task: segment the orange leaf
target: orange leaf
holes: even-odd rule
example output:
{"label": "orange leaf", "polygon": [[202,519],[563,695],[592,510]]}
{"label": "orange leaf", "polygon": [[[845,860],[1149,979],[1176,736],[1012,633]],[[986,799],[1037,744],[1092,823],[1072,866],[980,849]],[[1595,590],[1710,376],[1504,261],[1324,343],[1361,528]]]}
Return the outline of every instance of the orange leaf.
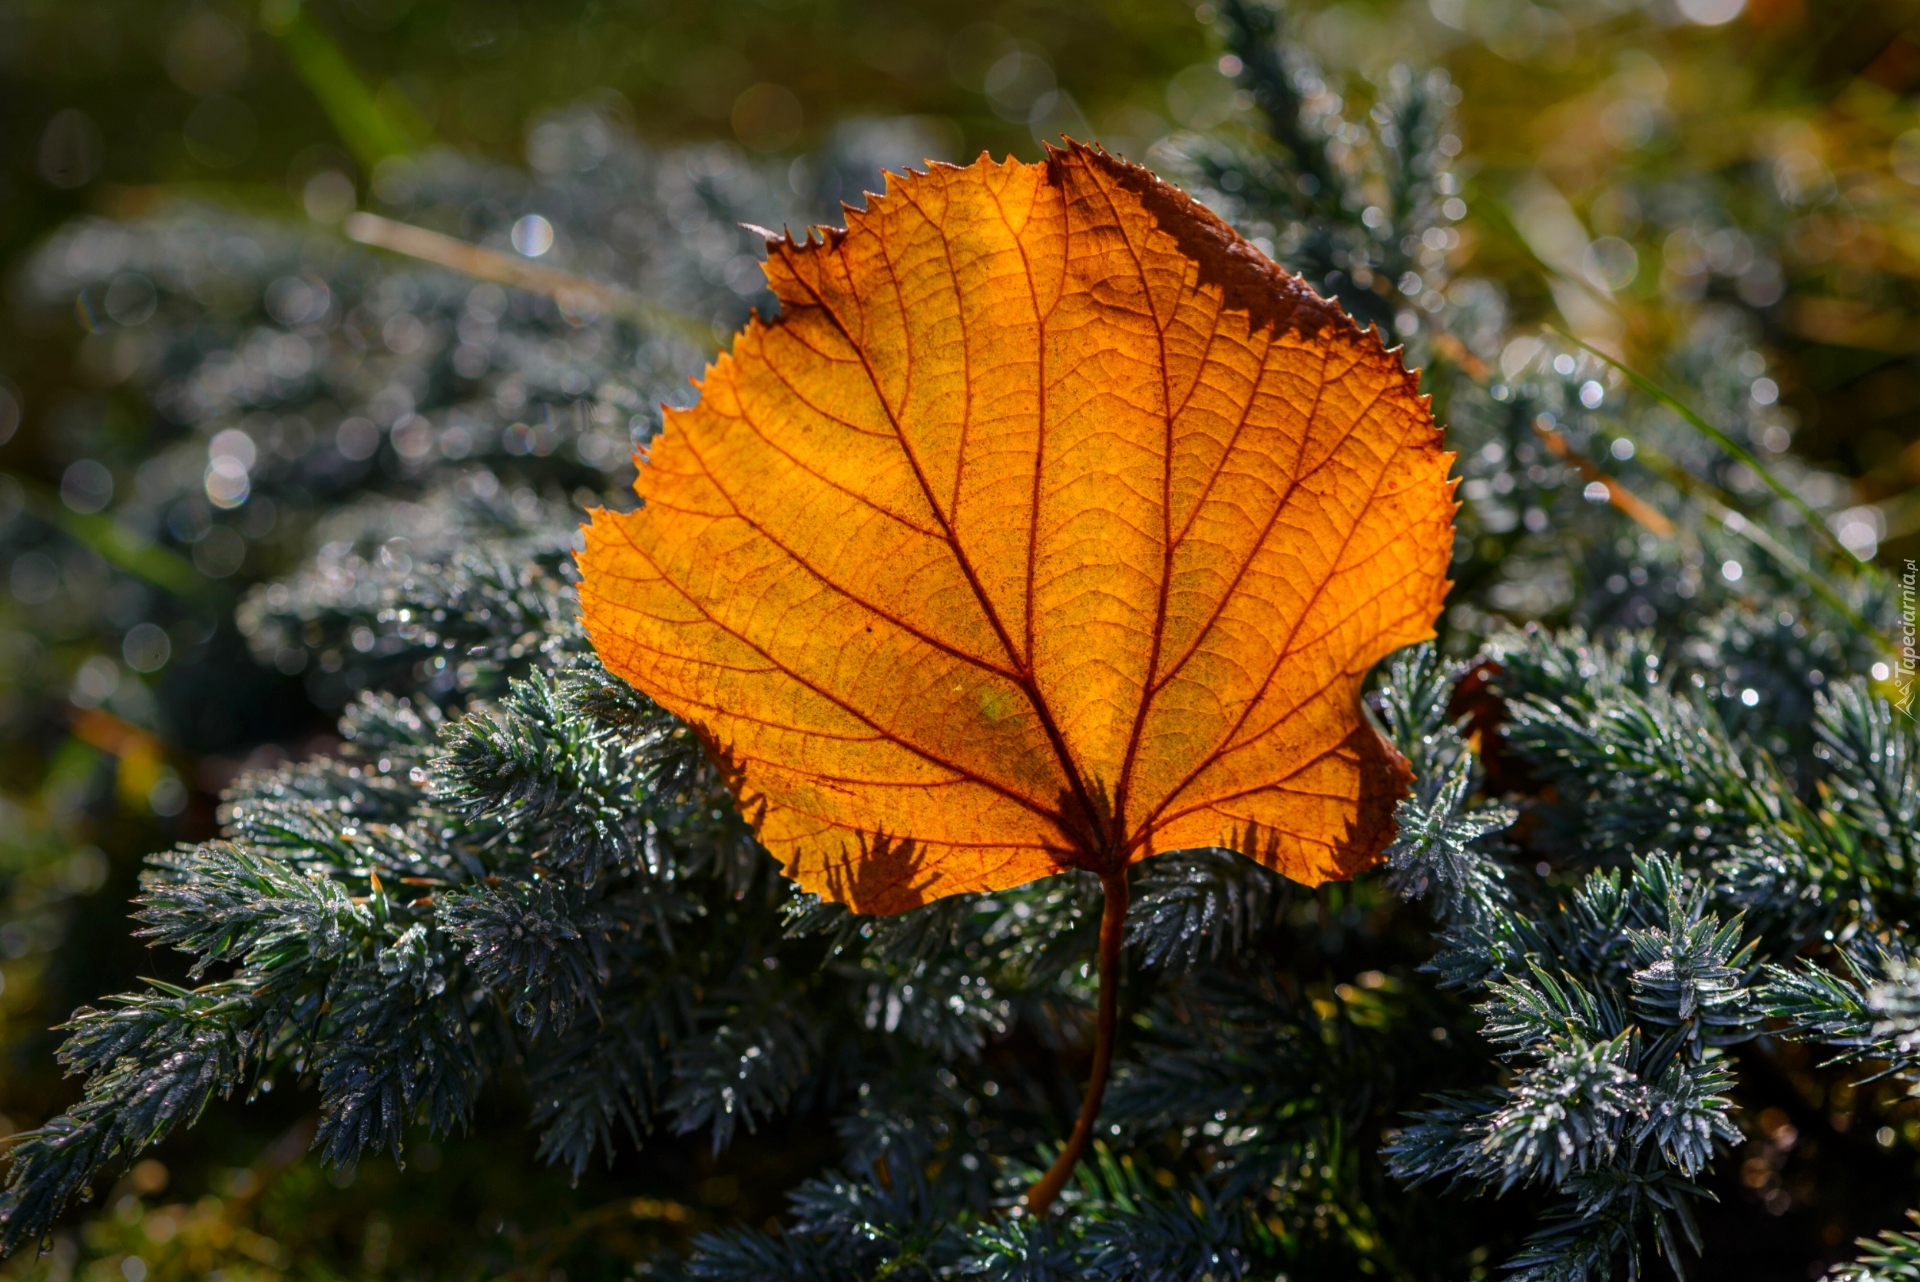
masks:
{"label": "orange leaf", "polygon": [[1451,466],[1415,380],[1382,344],[1184,195],[1131,164],[1075,143],[1038,164],[978,162],[899,178],[824,240],[774,242],[766,269],[782,315],[750,324],[708,370],[696,407],[670,411],[639,472],[640,511],[594,514],[581,560],[584,619],[604,663],[700,731],[764,844],[805,888],[864,912],[897,912],[947,894],[1007,888],[1075,866],[1107,876],[1159,850],[1228,846],[1306,884],[1350,876],[1379,857],[1408,769],[1358,711],[1359,685],[1372,663],[1433,633],[1451,551]]}

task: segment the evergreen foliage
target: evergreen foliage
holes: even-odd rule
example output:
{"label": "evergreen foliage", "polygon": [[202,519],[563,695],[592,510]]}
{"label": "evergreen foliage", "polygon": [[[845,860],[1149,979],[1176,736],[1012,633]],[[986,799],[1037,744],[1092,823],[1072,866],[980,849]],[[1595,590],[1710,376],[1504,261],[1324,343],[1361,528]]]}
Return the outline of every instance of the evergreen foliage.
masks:
{"label": "evergreen foliage", "polygon": [[1920,1235],[1888,1229],[1874,1239],[1861,1242],[1862,1256],[1857,1262],[1839,1267],[1830,1276],[1837,1282],[1899,1282],[1920,1277]]}
{"label": "evergreen foliage", "polygon": [[[76,1013],[60,1054],[84,1098],[12,1147],[0,1245],[30,1247],[70,1205],[221,1097],[290,1087],[318,1099],[317,1149],[337,1167],[469,1126],[485,1091],[521,1096],[544,1158],[573,1174],[667,1133],[698,1136],[720,1155],[746,1133],[799,1116],[830,1121],[845,1159],[799,1186],[779,1227],[714,1228],[648,1268],[683,1279],[1448,1277],[1489,1262],[1528,1282],[1684,1271],[1711,1170],[1737,1142],[1742,1065],[1798,1038],[1865,1078],[1920,1070],[1920,742],[1866,674],[1892,612],[1885,578],[1837,559],[1791,507],[1723,485],[1738,459],[1626,392],[1588,355],[1538,341],[1518,364],[1492,287],[1448,278],[1433,248],[1456,219],[1454,88],[1438,73],[1395,72],[1357,121],[1267,8],[1225,0],[1221,27],[1258,113],[1154,156],[1310,281],[1407,341],[1461,453],[1465,498],[1445,640],[1395,657],[1371,705],[1417,777],[1382,875],[1315,896],[1226,851],[1169,853],[1135,869],[1122,1045],[1098,1147],[1047,1220],[1014,1206],[1074,1111],[1091,1025],[1098,884],[1077,874],[872,920],[793,892],[757,847],[695,735],[603,670],[572,619],[568,555],[581,501],[600,501],[688,348],[683,329],[565,313],[552,301],[349,256],[314,267],[311,248],[265,235],[264,312],[190,360],[208,319],[185,319],[152,384],[194,424],[155,472],[149,524],[190,548],[231,517],[190,501],[223,431],[257,432],[256,498],[298,486],[341,497],[299,568],[248,594],[238,616],[256,655],[342,704],[339,753],[247,773],[225,795],[221,839],[154,856],[136,912],[142,937],[191,958],[193,988],[156,983]],[[534,158],[578,215],[579,269],[617,278],[620,217],[732,236],[714,211],[778,201],[753,169],[631,151],[585,116],[553,125]],[[744,312],[728,246],[654,254],[633,289],[726,327]],[[192,219],[132,228],[112,270],[136,259],[185,318],[212,233]],[[437,160],[388,193],[393,212],[432,223],[482,180]],[[1840,1278],[1920,1278],[1920,1238],[1888,1231]],[[101,285],[85,226],[44,260],[49,295]],[[336,448],[303,465],[291,424],[327,412]],[[1672,516],[1667,532],[1609,499],[1613,485]],[[271,351],[287,335],[311,346],[297,374]],[[1703,379],[1687,390],[1749,434]]]}

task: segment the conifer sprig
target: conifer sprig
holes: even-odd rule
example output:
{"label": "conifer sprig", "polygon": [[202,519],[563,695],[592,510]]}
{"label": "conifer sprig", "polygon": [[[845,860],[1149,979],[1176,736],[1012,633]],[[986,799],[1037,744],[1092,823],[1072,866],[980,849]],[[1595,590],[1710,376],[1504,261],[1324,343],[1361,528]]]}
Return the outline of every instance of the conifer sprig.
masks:
{"label": "conifer sprig", "polygon": [[[796,1190],[783,1225],[713,1230],[653,1273],[704,1279],[1453,1277],[1473,1250],[1529,1282],[1681,1269],[1696,1247],[1707,1172],[1738,1139],[1732,1111],[1763,1018],[1855,1081],[1919,1073],[1920,754],[1913,729],[1862,676],[1869,647],[1791,568],[1806,533],[1730,533],[1729,455],[1637,417],[1597,364],[1511,327],[1491,286],[1451,276],[1455,88],[1430,71],[1337,86],[1262,4],[1223,0],[1220,29],[1255,109],[1153,157],[1358,317],[1402,336],[1445,412],[1464,483],[1455,591],[1440,641],[1394,657],[1370,697],[1381,728],[1415,773],[1383,872],[1313,897],[1225,851],[1169,852],[1134,870],[1115,1079],[1102,1134],[1049,1219],[1013,1212],[1071,1111],[1090,1036],[1098,885],[1077,874],[877,920],[791,894],[744,824],[695,735],[601,669],[571,620],[568,549],[578,520],[694,357],[678,343],[437,274],[343,267],[299,315],[348,304],[363,339],[409,306],[464,347],[410,361],[378,350],[292,378],[224,382],[211,357],[173,364],[155,399],[209,408],[180,453],[189,492],[201,484],[211,434],[256,413],[377,419],[377,461],[324,474],[260,464],[259,494],[340,496],[372,476],[398,480],[323,517],[300,568],[247,594],[240,618],[257,655],[342,703],[340,754],[243,776],[225,798],[221,839],[155,856],[135,914],[145,937],[187,956],[193,988],[155,984],[76,1014],[60,1062],[85,1081],[75,1108],[14,1142],[0,1245],[36,1241],[68,1206],[223,1096],[289,1086],[319,1100],[322,1156],[337,1164],[466,1125],[483,1090],[520,1091],[543,1158],[571,1171],[681,1132],[729,1158],[753,1134],[798,1118],[830,1119],[844,1157]],[[709,238],[729,234],[754,173],[616,154],[577,120],[554,152],[598,157],[563,180],[588,221],[627,207]],[[636,284],[731,326],[746,304],[688,244],[662,240]],[[255,332],[351,346],[350,337],[292,313],[299,243],[270,244]],[[160,321],[190,314],[161,248],[192,238],[169,223],[132,238],[163,294]],[[1888,1230],[1843,1278],[1920,1277],[1915,1235]],[[1575,454],[1666,516],[1666,535],[1592,495]],[[426,212],[470,207],[468,180],[422,168],[407,199]],[[1870,569],[1844,588],[1849,611],[1882,621],[1887,585]],[[1736,335],[1678,351],[1680,369],[1731,361]],[[70,303],[74,254],[60,253],[39,282]],[[1526,1193],[1546,1202],[1539,1222],[1511,1227]],[[180,321],[180,350],[212,339]],[[1714,407],[1736,434],[1746,407]]]}

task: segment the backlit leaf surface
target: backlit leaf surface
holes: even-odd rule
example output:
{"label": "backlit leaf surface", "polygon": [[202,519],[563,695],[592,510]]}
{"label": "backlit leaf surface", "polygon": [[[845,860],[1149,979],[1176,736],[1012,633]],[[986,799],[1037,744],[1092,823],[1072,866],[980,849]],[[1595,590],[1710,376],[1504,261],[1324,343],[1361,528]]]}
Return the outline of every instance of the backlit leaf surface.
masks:
{"label": "backlit leaf surface", "polygon": [[707,371],[696,407],[670,411],[639,472],[637,512],[595,512],[581,559],[584,620],[605,663],[700,731],[765,845],[803,886],[864,912],[896,912],[946,894],[1011,887],[1074,866],[1105,873],[1162,850],[1228,846],[1306,884],[1352,875],[1378,857],[1407,768],[1358,712],[1361,679],[1385,653],[1433,634],[1452,547],[1450,456],[1400,359],[1188,198],[1132,164],[1075,144],[1037,164],[980,162],[901,177],[824,239],[772,244],[766,271],[783,313],[749,325]]}

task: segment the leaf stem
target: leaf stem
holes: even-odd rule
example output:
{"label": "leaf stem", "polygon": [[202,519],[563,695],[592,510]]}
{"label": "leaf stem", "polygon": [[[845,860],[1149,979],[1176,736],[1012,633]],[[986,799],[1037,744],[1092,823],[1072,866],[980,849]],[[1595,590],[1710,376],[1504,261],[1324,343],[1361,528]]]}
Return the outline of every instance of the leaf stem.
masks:
{"label": "leaf stem", "polygon": [[1091,1140],[1108,1080],[1116,1028],[1125,921],[1129,903],[1128,871],[1124,868],[1102,875],[1104,905],[1099,942],[1097,1016],[1093,1065],[1079,1117],[1068,1142],[1046,1173],[1030,1188],[1025,1198],[1028,1211],[1035,1216],[1044,1215],[1067,1183]]}

